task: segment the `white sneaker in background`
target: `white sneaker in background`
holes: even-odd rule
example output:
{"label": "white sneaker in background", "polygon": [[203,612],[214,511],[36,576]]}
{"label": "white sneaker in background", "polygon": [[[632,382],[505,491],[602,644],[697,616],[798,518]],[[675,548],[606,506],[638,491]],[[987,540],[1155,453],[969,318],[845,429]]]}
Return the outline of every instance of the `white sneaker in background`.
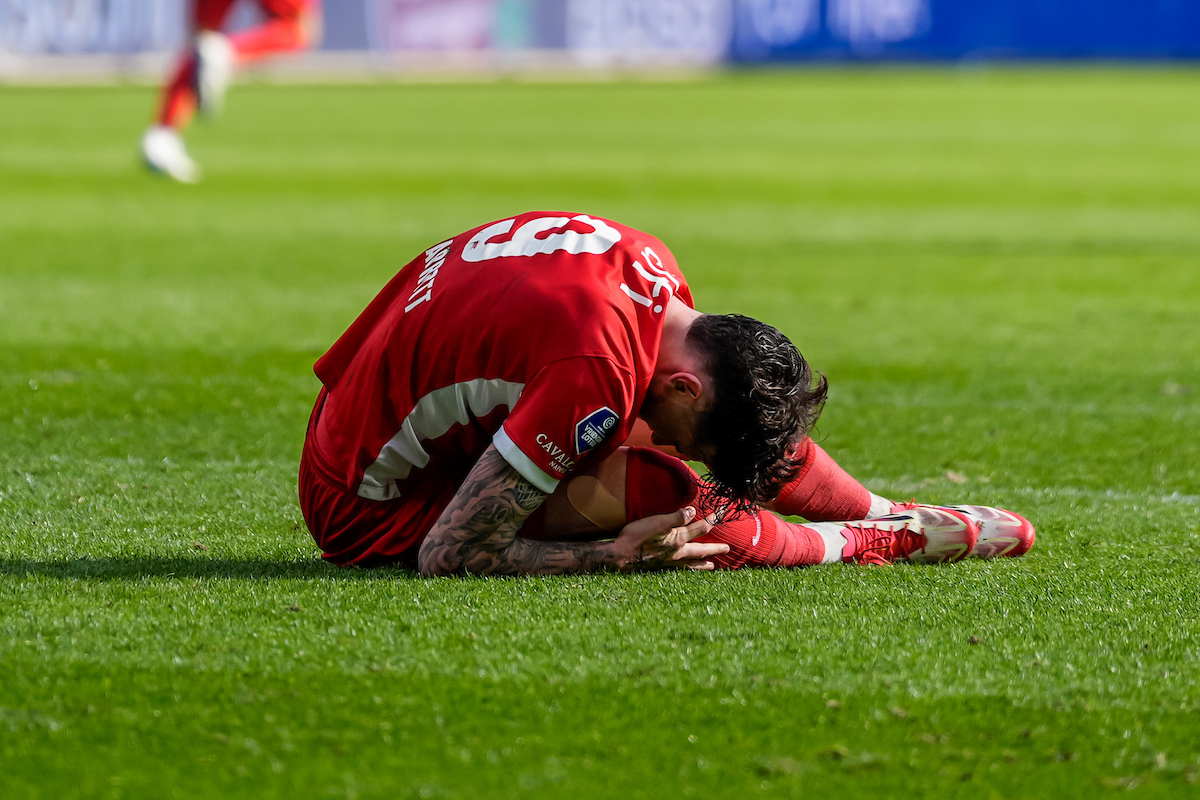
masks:
{"label": "white sneaker in background", "polygon": [[141,150],[144,161],[150,169],[183,183],[196,183],[200,176],[200,169],[187,153],[182,140],[177,131],[167,126],[156,125],[148,128],[141,140]]}
{"label": "white sneaker in background", "polygon": [[234,62],[234,51],[227,37],[219,32],[211,31],[201,31],[195,38],[196,71],[195,78],[195,87],[198,111],[205,117],[216,117],[223,111],[225,93],[232,79]]}

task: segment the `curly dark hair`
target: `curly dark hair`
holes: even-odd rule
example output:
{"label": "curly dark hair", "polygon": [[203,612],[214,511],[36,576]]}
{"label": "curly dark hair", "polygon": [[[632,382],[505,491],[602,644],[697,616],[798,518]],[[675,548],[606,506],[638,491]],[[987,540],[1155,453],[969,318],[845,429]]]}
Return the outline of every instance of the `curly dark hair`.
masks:
{"label": "curly dark hair", "polygon": [[811,430],[821,412],[829,389],[826,378],[818,372],[816,376],[792,342],[776,328],[744,315],[702,315],[691,324],[686,337],[687,344],[701,357],[713,382],[713,400],[697,421],[697,440],[712,447],[714,453],[701,500],[710,509],[724,507],[726,513],[745,511],[773,500],[781,486],[795,476],[801,464],[790,455],[796,444]]}

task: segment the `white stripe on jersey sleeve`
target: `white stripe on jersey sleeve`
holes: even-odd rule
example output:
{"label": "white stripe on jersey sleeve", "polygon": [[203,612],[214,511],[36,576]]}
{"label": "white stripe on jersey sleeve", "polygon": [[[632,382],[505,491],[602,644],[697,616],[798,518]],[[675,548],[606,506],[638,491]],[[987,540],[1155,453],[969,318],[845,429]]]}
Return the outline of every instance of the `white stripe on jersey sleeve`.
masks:
{"label": "white stripe on jersey sleeve", "polygon": [[502,405],[512,409],[526,384],[494,379],[480,378],[451,385],[435,390],[420,398],[397,432],[382,448],[375,462],[368,466],[356,493],[367,499],[381,501],[394,499],[400,496],[396,481],[406,479],[413,468],[425,468],[431,459],[421,443],[443,436],[455,424],[467,424],[472,417],[482,417]]}
{"label": "white stripe on jersey sleeve", "polygon": [[527,480],[539,489],[548,494],[552,494],[558,486],[560,479],[550,475],[544,471],[513,442],[502,425],[493,437],[493,443],[498,451],[513,468]]}

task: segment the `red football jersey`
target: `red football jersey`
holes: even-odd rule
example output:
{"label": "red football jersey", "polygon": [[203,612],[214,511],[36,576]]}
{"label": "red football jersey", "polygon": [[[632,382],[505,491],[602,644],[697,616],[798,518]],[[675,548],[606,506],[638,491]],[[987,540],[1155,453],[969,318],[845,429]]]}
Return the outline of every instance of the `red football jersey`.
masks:
{"label": "red football jersey", "polygon": [[433,246],[402,269],[314,367],[329,392],[317,429],[317,444],[324,459],[344,477],[345,487],[365,498],[382,501],[405,496],[406,483],[433,477],[462,479],[491,442],[520,474],[547,494],[584,458],[608,455],[628,437],[651,380],[659,349],[665,306],[672,295],[693,306],[691,293],[670,252],[657,238],[608,220],[563,212],[532,212],[479,227]]}

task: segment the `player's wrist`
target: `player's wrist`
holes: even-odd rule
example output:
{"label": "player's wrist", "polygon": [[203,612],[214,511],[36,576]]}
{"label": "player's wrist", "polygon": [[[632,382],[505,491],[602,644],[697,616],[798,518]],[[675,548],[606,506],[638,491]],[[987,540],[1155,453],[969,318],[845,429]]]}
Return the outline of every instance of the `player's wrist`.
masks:
{"label": "player's wrist", "polygon": [[618,571],[624,573],[636,571],[642,559],[639,545],[627,536],[619,536],[608,544],[610,558],[612,566]]}

